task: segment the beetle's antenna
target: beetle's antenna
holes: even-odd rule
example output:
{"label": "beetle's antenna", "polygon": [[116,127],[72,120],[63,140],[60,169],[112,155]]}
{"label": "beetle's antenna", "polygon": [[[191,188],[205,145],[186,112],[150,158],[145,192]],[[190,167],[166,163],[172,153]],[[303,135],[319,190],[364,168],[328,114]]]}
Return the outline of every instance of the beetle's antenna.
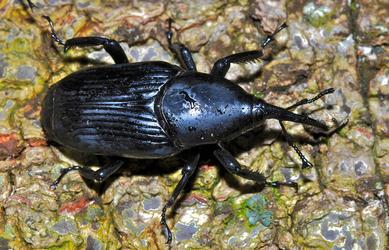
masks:
{"label": "beetle's antenna", "polygon": [[55,31],[53,23],[50,17],[46,15],[42,15],[42,17],[48,21],[51,31],[51,38],[56,42],[61,45],[65,45],[65,43],[62,39],[61,40],[58,36]]}
{"label": "beetle's antenna", "polygon": [[333,88],[329,88],[321,92],[316,96],[313,98],[309,99],[305,98],[290,106],[285,109],[287,109],[289,110],[305,104],[312,103],[319,99],[325,95],[329,94],[334,92],[336,90]]}

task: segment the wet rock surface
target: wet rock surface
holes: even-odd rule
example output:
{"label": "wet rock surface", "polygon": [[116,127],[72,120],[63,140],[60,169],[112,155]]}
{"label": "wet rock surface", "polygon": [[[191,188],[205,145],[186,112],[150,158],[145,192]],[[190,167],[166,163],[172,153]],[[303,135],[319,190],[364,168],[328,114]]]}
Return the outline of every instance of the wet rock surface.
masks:
{"label": "wet rock surface", "polygon": [[232,65],[227,77],[239,84],[247,91],[273,104],[286,107],[300,99],[313,97],[318,91],[331,87],[337,88],[335,93],[312,104],[299,107],[296,112],[305,113],[334,127],[345,119],[350,119],[347,125],[329,137],[319,136],[312,128],[287,122],[287,129],[306,157],[314,164],[313,168],[301,169],[300,159],[284,139],[277,121],[269,121],[263,130],[253,131],[231,142],[228,147],[242,164],[262,173],[271,181],[296,181],[299,185],[298,190],[288,187],[274,188],[257,186],[251,182],[228,174],[214,158],[206,156],[187,192],[169,213],[168,222],[174,235],[172,248],[225,249],[388,249],[389,206],[389,46],[388,2],[384,1],[355,0],[351,1],[258,1],[81,1],[33,1],[38,7],[32,12],[18,1],[0,1],[0,249],[167,249],[160,225],[161,210],[181,176],[180,162],[175,159],[152,161],[131,160],[120,172],[101,185],[82,179],[77,172],[68,173],[54,192],[49,185],[58,177],[61,168],[76,165],[98,166],[97,158],[55,147],[46,142],[39,120],[42,99],[48,87],[69,74],[87,66],[113,62],[102,48],[74,48],[64,54],[61,47],[52,44],[47,23],[41,18],[42,14],[50,15],[60,36],[67,39],[77,36],[105,36],[119,41],[130,61],[160,60],[179,64],[168,48],[165,33],[168,17],[173,18],[174,39],[178,39],[191,49],[199,71],[209,72],[216,59],[241,51],[258,49],[266,35],[286,20],[289,27],[277,35],[276,41],[266,52],[265,60],[253,63]]}

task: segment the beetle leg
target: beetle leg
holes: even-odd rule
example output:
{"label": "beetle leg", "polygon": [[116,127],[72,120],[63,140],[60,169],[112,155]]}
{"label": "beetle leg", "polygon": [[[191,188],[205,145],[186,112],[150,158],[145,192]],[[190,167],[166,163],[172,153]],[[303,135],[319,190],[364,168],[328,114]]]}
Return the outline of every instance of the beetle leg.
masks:
{"label": "beetle leg", "polygon": [[[302,162],[302,169],[314,166],[306,159],[306,158],[301,152],[297,146],[293,143],[290,136],[287,132],[281,120],[279,120],[280,125],[282,129],[284,136],[289,145],[293,148],[300,158]],[[309,99],[305,98],[290,106],[285,109],[289,109],[287,110],[293,109],[299,106],[307,104],[312,103],[319,99],[325,95],[329,94],[334,92],[336,90],[333,88],[329,88],[321,92],[313,98]]]}
{"label": "beetle leg", "polygon": [[278,27],[271,35],[267,36],[263,43],[262,44],[262,49],[258,50],[250,51],[243,52],[231,55],[220,59],[216,61],[212,69],[210,74],[220,78],[226,77],[225,76],[229,69],[231,63],[243,63],[252,62],[256,60],[261,58],[264,55],[263,50],[270,42],[274,40],[274,36],[283,29],[287,27],[286,23],[284,23]]}
{"label": "beetle leg", "polygon": [[251,171],[246,168],[243,168],[233,156],[230,152],[228,152],[219,142],[219,148],[213,152],[215,156],[219,161],[230,173],[243,177],[243,178],[252,180],[261,185],[268,185],[274,187],[278,187],[282,185],[294,187],[297,191],[298,187],[297,183],[289,181],[287,182],[277,182],[279,181],[271,182],[267,182],[265,176],[257,172]]}
{"label": "beetle leg", "polygon": [[231,63],[245,63],[254,61],[260,58],[264,55],[263,50],[256,50],[252,51],[248,51],[235,54],[217,60],[212,69],[210,74],[220,78],[226,77],[225,76],[228,71],[230,67]]}
{"label": "beetle leg", "polygon": [[187,70],[190,71],[197,71],[195,63],[193,59],[190,51],[186,46],[181,43],[173,43],[172,40],[173,34],[172,29],[172,25],[171,25],[173,21],[170,17],[168,20],[168,31],[166,31],[166,36],[168,41],[169,49],[174,53],[175,53],[179,60],[181,65]]}
{"label": "beetle leg", "polygon": [[184,188],[197,168],[198,163],[200,155],[199,153],[198,153],[191,157],[194,157],[188,161],[186,166],[182,169],[182,177],[181,179],[175,188],[173,192],[173,193],[169,199],[165,204],[162,210],[161,219],[161,224],[164,228],[165,235],[167,236],[167,240],[166,244],[170,244],[172,240],[172,234],[166,222],[166,213],[167,209],[173,205],[176,200],[178,196]]}
{"label": "beetle leg", "polygon": [[[279,120],[280,125],[282,129],[284,136],[288,144],[293,148],[300,158],[302,162],[302,169],[314,166],[306,159],[306,158],[299,149],[292,141],[290,136],[287,132],[281,120]],[[333,88],[328,88],[321,92],[313,98],[309,99],[305,98],[290,106],[286,108],[288,110],[296,108],[296,107],[315,102],[315,101],[328,94],[334,93],[335,89]],[[334,129],[323,132],[327,135],[332,133],[347,124],[348,120],[345,120]]]}
{"label": "beetle leg", "polygon": [[[38,8],[37,5],[36,5],[29,0],[27,0],[28,6],[31,10],[32,12],[34,8]],[[24,4],[26,3],[22,2],[23,5],[26,5]]]}
{"label": "beetle leg", "polygon": [[290,136],[287,132],[282,122],[282,121],[279,120],[280,125],[282,129],[284,136],[288,144],[293,148],[300,158],[302,162],[302,168],[304,169],[309,167],[313,167],[313,164],[306,159],[306,158],[299,149],[292,141]]}
{"label": "beetle leg", "polygon": [[69,49],[74,46],[84,47],[102,45],[106,51],[112,58],[116,64],[122,64],[129,63],[128,59],[124,51],[118,42],[115,40],[110,39],[101,37],[75,37],[77,38],[72,38],[66,41],[64,45],[64,50],[65,52]]}
{"label": "beetle leg", "polygon": [[56,189],[59,183],[65,175],[71,171],[78,170],[81,176],[85,177],[84,178],[92,180],[98,182],[102,182],[117,171],[124,163],[124,161],[119,159],[118,159],[111,162],[109,163],[95,171],[87,167],[81,166],[74,166],[67,168],[65,168],[61,169],[61,175],[49,186],[52,190]]}
{"label": "beetle leg", "polygon": [[59,38],[55,31],[52,21],[49,16],[43,16],[48,22],[50,26],[51,32],[51,36],[54,41],[64,46],[64,50],[65,52],[71,48],[75,46],[82,47],[95,46],[102,45],[106,51],[112,58],[116,64],[122,64],[129,63],[128,59],[124,51],[120,45],[116,40],[100,37],[78,37],[69,39],[64,42],[63,40]]}

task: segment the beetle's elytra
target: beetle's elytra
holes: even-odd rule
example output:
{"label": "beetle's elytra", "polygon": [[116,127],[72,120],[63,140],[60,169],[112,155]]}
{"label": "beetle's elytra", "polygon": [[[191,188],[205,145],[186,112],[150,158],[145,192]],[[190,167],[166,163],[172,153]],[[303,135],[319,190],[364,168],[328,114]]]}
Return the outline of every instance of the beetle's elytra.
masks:
{"label": "beetle's elytra", "polygon": [[282,121],[290,121],[309,125],[327,130],[326,125],[305,115],[294,114],[288,110],[304,104],[310,103],[331,92],[335,89],[324,90],[312,99],[305,99],[285,109],[271,105],[262,100],[247,93],[240,87],[225,78],[231,63],[244,63],[263,57],[263,50],[286,25],[282,25],[263,42],[262,49],[234,54],[218,60],[214,65],[210,74],[197,72],[196,67],[189,50],[182,44],[172,42],[171,20],[169,23],[169,29],[166,33],[170,49],[178,56],[182,67],[159,61],[130,63],[118,42],[106,38],[96,37],[83,37],[73,38],[64,42],[56,35],[50,18],[45,16],[50,25],[52,38],[58,43],[64,46],[65,51],[74,46],[89,46],[102,45],[117,64],[92,67],[73,73],[50,87],[43,102],[41,117],[41,123],[49,141],[53,141],[65,147],[95,155],[113,156],[112,162],[95,171],[85,167],[76,166],[62,170],[61,176],[51,186],[56,187],[63,176],[71,170],[79,170],[80,174],[86,178],[99,181],[103,181],[123,165],[123,159],[118,157],[154,159],[164,158],[185,153],[185,166],[182,171],[182,178],[162,210],[161,221],[169,244],[173,238],[167,225],[165,216],[167,208],[173,205],[176,199],[196,169],[200,156],[198,151],[190,149],[207,144],[217,144],[217,148],[213,153],[222,165],[231,173],[253,180],[262,185],[289,185],[297,188],[297,184],[292,182],[267,182],[264,176],[241,166],[225,148],[223,144],[260,125],[267,119],[278,119],[288,141],[299,155],[303,163],[303,168],[312,165],[290,141]]}

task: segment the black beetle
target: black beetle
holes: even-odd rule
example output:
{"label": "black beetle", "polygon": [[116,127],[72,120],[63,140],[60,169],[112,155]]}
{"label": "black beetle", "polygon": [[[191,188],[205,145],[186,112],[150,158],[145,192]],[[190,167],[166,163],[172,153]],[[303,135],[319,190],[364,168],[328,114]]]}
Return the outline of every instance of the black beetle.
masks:
{"label": "black beetle", "polygon": [[[328,126],[307,116],[293,113],[288,110],[304,104],[310,103],[335,90],[331,88],[323,91],[312,99],[304,99],[285,109],[269,104],[262,100],[247,93],[241,88],[225,78],[231,63],[247,63],[263,57],[263,50],[286,25],[282,25],[262,43],[262,49],[234,54],[218,60],[214,65],[210,74],[198,73],[190,52],[183,44],[172,42],[171,20],[169,20],[169,29],[166,33],[170,49],[178,56],[182,67],[159,61],[130,63],[118,42],[110,39],[99,37],[83,37],[73,38],[63,42],[56,34],[49,16],[44,16],[49,23],[51,30],[51,37],[58,43],[64,46],[65,51],[74,46],[89,46],[102,45],[117,64],[92,67],[71,74],[50,87],[44,99],[41,114],[41,122],[48,140],[78,151],[105,156],[150,159],[158,159],[173,156],[201,145],[215,144],[219,147],[212,153],[229,172],[254,181],[262,185],[270,185],[274,187],[281,185],[288,185],[297,188],[297,184],[293,182],[267,182],[263,175],[240,166],[232,154],[227,151],[223,144],[262,124],[267,119],[278,119],[288,142],[298,153],[305,168],[312,165],[289,139],[282,121],[290,121],[310,125],[328,131]],[[166,223],[165,215],[167,208],[171,207],[196,169],[200,155],[196,150],[190,154],[186,154],[186,164],[182,171],[182,177],[162,211],[161,222],[167,235],[167,243],[171,243],[172,235]],[[62,169],[60,177],[52,184],[52,188],[56,187],[63,176],[71,170],[78,170],[83,177],[102,182],[120,168],[124,164],[123,159],[113,158],[112,162],[96,171],[78,166]]]}

